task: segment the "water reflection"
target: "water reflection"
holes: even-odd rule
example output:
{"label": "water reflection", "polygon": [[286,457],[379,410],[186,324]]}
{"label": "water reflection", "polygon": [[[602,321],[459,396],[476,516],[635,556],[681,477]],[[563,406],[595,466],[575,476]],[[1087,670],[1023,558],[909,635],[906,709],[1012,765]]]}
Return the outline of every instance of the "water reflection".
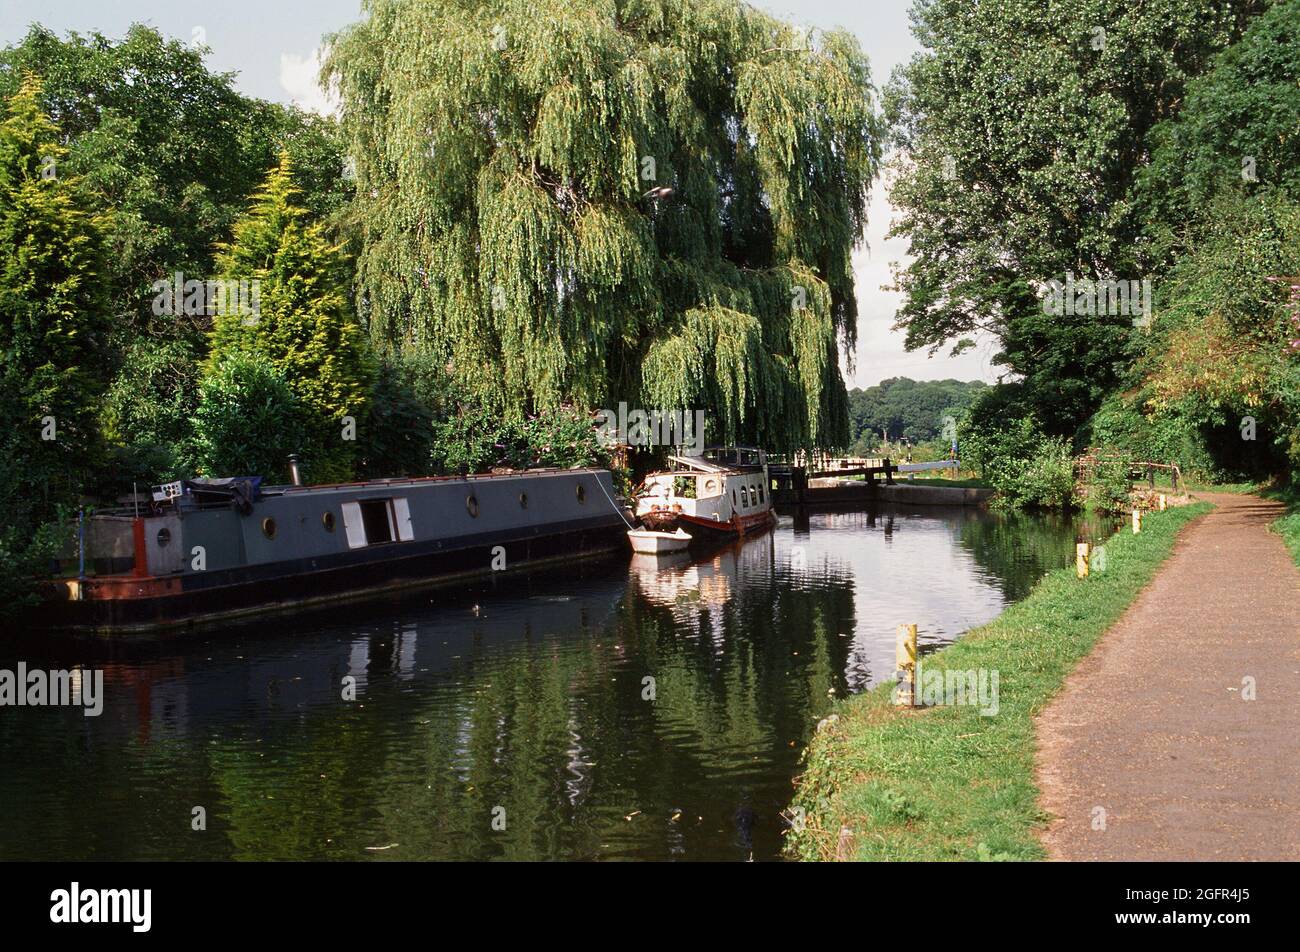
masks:
{"label": "water reflection", "polygon": [[[834,698],[892,674],[894,626],[915,620],[929,651],[994,616],[1047,569],[1072,562],[1075,537],[1105,531],[1072,521],[934,510],[913,513],[889,510],[801,514],[766,535],[697,557],[619,559],[566,571],[511,576],[458,593],[244,626],[177,640],[113,644],[42,640],[10,641],[0,648],[0,666],[97,667],[105,670],[105,714],[86,719],[78,709],[0,708],[0,858],[444,859],[765,858],[776,857],[799,752]],[[195,806],[206,810],[207,830],[190,829]]]}

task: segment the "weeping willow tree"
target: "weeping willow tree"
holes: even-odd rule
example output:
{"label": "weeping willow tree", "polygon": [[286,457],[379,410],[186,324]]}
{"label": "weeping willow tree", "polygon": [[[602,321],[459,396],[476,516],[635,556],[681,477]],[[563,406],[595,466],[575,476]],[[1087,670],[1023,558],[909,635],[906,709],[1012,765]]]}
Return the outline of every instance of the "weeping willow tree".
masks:
{"label": "weeping willow tree", "polygon": [[343,127],[358,181],[352,219],[359,241],[358,298],[380,347],[401,348],[446,369],[452,389],[513,414],[539,412],[560,404],[706,410],[710,438],[754,441],[775,449],[847,443],[847,400],[838,357],[855,346],[857,316],[850,255],[864,228],[869,188],[880,158],[880,134],[867,60],[848,33],[805,31],[728,0],[365,0],[365,19],[333,37],[322,78],[341,95]]}

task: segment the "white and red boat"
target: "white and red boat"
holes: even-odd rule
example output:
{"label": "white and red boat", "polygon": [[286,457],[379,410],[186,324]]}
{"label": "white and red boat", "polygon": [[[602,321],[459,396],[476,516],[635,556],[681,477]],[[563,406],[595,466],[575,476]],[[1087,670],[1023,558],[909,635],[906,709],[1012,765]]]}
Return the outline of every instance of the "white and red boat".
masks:
{"label": "white and red boat", "polygon": [[672,468],[648,474],[636,498],[636,513],[643,525],[652,530],[668,532],[683,529],[694,538],[738,537],[768,529],[776,521],[771,502],[771,488],[765,454],[757,448],[707,448],[702,457],[672,456],[668,458]]}

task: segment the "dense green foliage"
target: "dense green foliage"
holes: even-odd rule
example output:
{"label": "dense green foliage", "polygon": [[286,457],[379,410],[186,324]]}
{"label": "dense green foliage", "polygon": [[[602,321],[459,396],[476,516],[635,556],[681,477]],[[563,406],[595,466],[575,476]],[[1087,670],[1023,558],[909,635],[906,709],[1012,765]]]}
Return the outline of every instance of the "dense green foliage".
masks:
{"label": "dense green foliage", "polygon": [[343,128],[359,179],[353,218],[361,238],[358,279],[372,333],[381,343],[417,351],[448,372],[450,386],[483,406],[519,419],[570,402],[586,407],[615,406],[620,399],[646,408],[707,410],[711,438],[752,441],[775,449],[847,443],[847,400],[838,365],[841,346],[852,348],[857,333],[851,254],[861,234],[880,147],[867,62],[846,32],[807,33],[746,6],[719,0],[554,0],[541,11],[529,0],[483,3],[368,0],[365,19],[334,38],[326,72],[343,96]]}
{"label": "dense green foliage", "polygon": [[288,456],[301,450],[305,438],[303,421],[306,416],[292,388],[265,355],[254,351],[233,351],[211,362],[199,386],[198,402],[193,412],[193,435],[189,453],[198,474],[219,476],[260,475],[271,481],[288,482]]}
{"label": "dense green foliage", "polygon": [[856,454],[864,455],[882,439],[920,443],[944,438],[945,418],[959,419],[975,397],[988,386],[978,381],[965,383],[954,380],[920,381],[900,377],[883,380],[879,385],[862,389],[854,388],[849,391],[849,409],[851,425],[851,448]]}
{"label": "dense green foliage", "polygon": [[804,822],[788,836],[787,853],[802,859],[911,860],[1031,860],[1044,856],[1037,835],[1043,821],[1035,778],[1035,716],[1100,637],[1128,608],[1172,551],[1180,529],[1210,507],[1203,503],[1150,515],[1139,535],[1120,533],[1106,543],[1106,568],[1080,581],[1071,566],[1048,574],[1025,600],[1008,608],[998,619],[924,659],[928,671],[999,671],[998,716],[982,716],[977,704],[943,705],[905,712],[892,705],[893,682],[837,705],[836,716],[823,724],[808,747],[794,807],[803,811]]}
{"label": "dense green foliage", "polygon": [[1084,4],[1013,0],[995,4],[971,4],[962,0],[923,0],[915,5],[916,33],[925,50],[897,74],[887,94],[887,108],[900,149],[891,199],[901,212],[892,234],[908,239],[913,260],[897,277],[906,300],[898,316],[910,347],[937,348],[955,340],[959,349],[977,330],[995,336],[1003,346],[999,360],[1030,383],[1042,422],[1055,434],[1072,435],[1114,384],[1132,341],[1132,318],[1125,315],[1064,317],[1043,314],[1038,293],[1044,282],[1071,274],[1087,277],[1137,279],[1147,275],[1142,220],[1133,214],[1134,178],[1146,162],[1146,134],[1178,105],[1188,79],[1238,35],[1256,0],[1161,0],[1136,6],[1108,0]]}
{"label": "dense green foliage", "polygon": [[1300,113],[1300,9],[1293,0],[1278,3],[1253,20],[1240,40],[1217,57],[1206,74],[1191,81],[1179,111],[1152,130],[1152,161],[1140,171],[1138,195],[1143,204],[1139,211],[1146,231],[1158,250],[1168,253],[1195,241],[1195,232],[1185,228],[1192,220],[1210,221],[1202,212],[1206,204],[1228,188],[1248,195],[1280,189],[1294,196],[1300,188],[1300,161],[1295,136]]}
{"label": "dense green foliage", "polygon": [[523,468],[557,466],[608,466],[608,455],[600,445],[589,416],[567,406],[523,419],[505,418],[480,406],[465,404],[453,415],[447,416],[436,424],[434,462],[437,471],[448,474],[482,471],[494,467]]}
{"label": "dense green foliage", "polygon": [[[1300,347],[1300,316],[1287,306],[1287,283],[1269,279],[1300,273],[1296,185],[1300,180],[1300,2],[1159,0],[1139,7],[1110,2],[1044,5],[1026,0],[992,5],[923,0],[914,9],[923,52],[899,72],[885,99],[897,144],[899,179],[890,195],[902,211],[894,235],[908,238],[914,261],[897,277],[906,299],[898,318],[910,347],[962,346],[975,331],[991,334],[1003,344],[999,360],[1019,378],[996,401],[1004,420],[985,414],[994,430],[1023,417],[1048,434],[1069,437],[1075,452],[1096,444],[1147,460],[1179,463],[1193,476],[1222,479],[1300,474]],[[1153,314],[1048,314],[1040,301],[1046,282],[1067,276],[1153,281]]]}
{"label": "dense green foliage", "polygon": [[127,348],[106,396],[103,409],[104,435],[116,449],[111,467],[117,486],[125,491],[131,482],[146,483],[180,478],[190,475],[186,452],[192,429],[190,415],[198,400],[199,356],[204,342],[199,334],[188,334],[174,338],[141,337]]}
{"label": "dense green foliage", "polygon": [[327,482],[350,479],[355,466],[356,424],[367,417],[374,372],[366,338],[349,310],[347,262],[339,247],[329,243],[321,222],[312,220],[307,209],[296,204],[299,194],[292,178],[289,157],[285,154],[257,193],[251,210],[233,226],[234,240],[223,246],[217,260],[219,277],[235,286],[244,281],[257,302],[223,307],[213,320],[209,365],[216,366],[233,353],[260,354],[294,393],[301,418],[303,469],[310,481]]}
{"label": "dense green foliage", "polygon": [[128,345],[141,330],[171,335],[171,321],[159,321],[150,309],[152,282],[178,271],[194,277],[211,277],[215,245],[229,236],[230,228],[282,149],[309,175],[308,204],[320,215],[338,209],[350,193],[331,122],[237,93],[233,75],[211,73],[203,63],[203,50],[179,40],[165,38],[151,27],[135,24],[120,42],[95,33],[60,38],[36,25],[19,45],[0,51],[0,97],[13,94],[25,69],[43,77],[43,105],[68,145],[67,170],[77,175],[85,200],[103,212],[110,254],[107,275],[111,310]]}
{"label": "dense green foliage", "polygon": [[421,397],[419,390],[422,366],[417,356],[397,355],[392,359],[378,363],[368,406],[368,417],[358,424],[358,475],[367,478],[381,478],[425,475],[429,470],[434,449],[434,410]]}
{"label": "dense green foliage", "polygon": [[[1215,61],[1212,69],[1189,85],[1185,108],[1155,131],[1156,151],[1144,180],[1152,212],[1148,222],[1154,245],[1168,254],[1166,305],[1157,312],[1147,358],[1139,367],[1146,385],[1144,410],[1156,419],[1179,419],[1201,431],[1210,475],[1256,477],[1283,474],[1300,477],[1300,304],[1288,303],[1288,287],[1300,269],[1300,1],[1284,0],[1253,21],[1241,40]],[[1255,423],[1254,439],[1241,438],[1247,416]]]}
{"label": "dense green foliage", "polygon": [[8,103],[0,130],[0,416],[5,422],[0,434],[0,607],[11,605],[21,577],[52,552],[49,535],[40,528],[75,504],[100,454],[101,444],[96,419],[107,376],[106,359],[108,317],[103,294],[103,244],[100,223],[82,204],[77,182],[62,164],[66,155],[55,126],[41,108],[41,83],[29,73]]}
{"label": "dense green foliage", "polygon": [[1047,435],[1033,415],[1003,417],[996,401],[977,401],[959,430],[962,462],[998,491],[998,503],[1011,507],[1068,508],[1073,503],[1074,477],[1073,457],[1068,441],[1061,437]]}

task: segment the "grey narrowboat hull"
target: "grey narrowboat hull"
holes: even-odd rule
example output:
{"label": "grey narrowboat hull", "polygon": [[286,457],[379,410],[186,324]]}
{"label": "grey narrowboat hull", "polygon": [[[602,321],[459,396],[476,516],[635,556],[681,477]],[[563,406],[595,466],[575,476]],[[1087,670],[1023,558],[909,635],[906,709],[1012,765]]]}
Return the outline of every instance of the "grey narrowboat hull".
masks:
{"label": "grey narrowboat hull", "polygon": [[44,602],[30,616],[30,626],[112,633],[186,627],[375,596],[625,550],[627,529],[615,505],[611,475],[605,470],[548,470],[478,476],[379,481],[335,486],[275,487],[257,500],[246,515],[229,506],[176,509],[100,527],[117,533],[107,562],[119,571],[46,585]]}

